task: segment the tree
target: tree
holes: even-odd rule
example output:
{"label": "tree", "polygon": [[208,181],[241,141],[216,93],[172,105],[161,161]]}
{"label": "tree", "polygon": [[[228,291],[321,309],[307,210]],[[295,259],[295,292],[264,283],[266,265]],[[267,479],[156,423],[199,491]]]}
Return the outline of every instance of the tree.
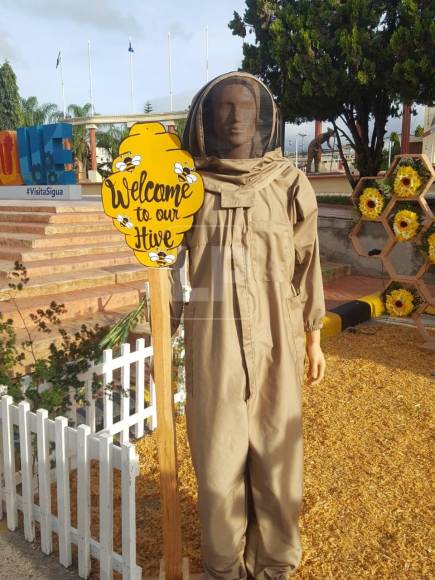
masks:
{"label": "tree", "polygon": [[0,130],[14,130],[20,125],[21,117],[21,103],[15,73],[7,60],[0,67]]}
{"label": "tree", "polygon": [[400,138],[397,132],[392,131],[389,137],[389,141],[391,141],[391,157],[390,154],[389,147],[383,151],[383,160],[380,169],[385,171],[389,169],[390,163],[390,156],[392,161],[395,156],[401,154],[401,145]]}
{"label": "tree", "polygon": [[181,141],[185,127],[186,126],[187,118],[183,118],[181,119],[177,119],[175,120],[175,124],[176,132],[180,139]]}
{"label": "tree", "polygon": [[46,103],[39,105],[37,97],[33,96],[26,98],[21,98],[21,103],[22,113],[21,124],[26,127],[45,124],[48,123],[57,122],[62,118],[62,114],[55,103]]}
{"label": "tree", "polygon": [[386,124],[389,116],[398,116],[401,102],[431,104],[435,98],[435,87],[430,55],[435,52],[435,29],[431,2],[411,0],[353,0],[349,2],[337,0],[246,0],[246,8],[243,18],[237,12],[229,25],[235,35],[245,38],[247,29],[255,33],[256,44],[244,43],[242,69],[257,75],[268,84],[280,105],[285,121],[298,123],[316,119],[330,122],[336,131],[337,145],[351,186],[356,184],[343,153],[344,140],[348,141],[355,151],[357,167],[361,176],[376,175],[382,163]]}
{"label": "tree", "polygon": [[391,132],[389,140],[392,142],[392,148],[391,155],[393,159],[395,155],[399,155],[401,152],[401,145],[400,138],[397,132]]}
{"label": "tree", "polygon": [[149,101],[147,101],[144,106],[144,113],[148,114],[152,112],[153,111],[153,107],[151,102]]}
{"label": "tree", "polygon": [[[89,151],[87,140],[87,133],[85,124],[78,126],[73,126],[72,148],[79,167],[79,171],[87,167],[87,163]],[[82,106],[74,104],[70,104],[67,109],[67,114],[66,121],[69,118],[77,118],[88,117],[92,110],[92,103],[87,103]]]}
{"label": "tree", "polygon": [[119,152],[119,146],[122,140],[126,138],[129,134],[129,130],[126,124],[122,124],[117,126],[113,125],[109,126],[109,128],[104,130],[104,129],[97,131],[97,146],[105,149],[111,158],[111,162],[118,156]]}
{"label": "tree", "polygon": [[415,130],[414,135],[417,137],[423,137],[424,135],[424,128],[420,125],[418,125]]}
{"label": "tree", "polygon": [[129,130],[126,124],[116,126],[112,125],[105,129],[98,130],[96,136],[97,142],[97,146],[106,150],[110,158],[110,161],[100,164],[97,168],[99,172],[103,177],[107,177],[111,172],[111,165],[114,159],[118,156],[120,143],[128,136]]}

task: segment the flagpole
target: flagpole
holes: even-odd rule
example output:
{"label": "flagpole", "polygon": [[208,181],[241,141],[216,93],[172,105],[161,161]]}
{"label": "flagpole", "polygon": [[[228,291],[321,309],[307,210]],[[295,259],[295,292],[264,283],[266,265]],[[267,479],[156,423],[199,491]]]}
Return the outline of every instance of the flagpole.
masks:
{"label": "flagpole", "polygon": [[208,32],[208,26],[206,26],[205,31],[205,38],[206,62],[206,82],[208,82],[209,78],[209,51]]}
{"label": "flagpole", "polygon": [[169,84],[170,106],[170,112],[174,111],[173,110],[173,105],[172,84],[172,65],[171,44],[171,34],[172,33],[168,32],[168,41],[169,63]]}
{"label": "flagpole", "polygon": [[63,110],[63,114],[64,120],[66,117],[66,113],[65,94],[64,86],[63,67],[63,60],[61,50],[60,52],[60,60],[59,64],[60,64],[61,84],[62,96]]}
{"label": "flagpole", "polygon": [[129,37],[129,50],[130,72],[130,78],[131,100],[131,113],[134,113],[134,95],[133,74],[133,52],[131,42],[131,37]]}
{"label": "flagpole", "polygon": [[91,42],[92,41],[88,40],[88,57],[89,79],[89,90],[91,107],[92,115],[96,114],[95,113],[94,101],[93,90],[92,75],[91,54]]}

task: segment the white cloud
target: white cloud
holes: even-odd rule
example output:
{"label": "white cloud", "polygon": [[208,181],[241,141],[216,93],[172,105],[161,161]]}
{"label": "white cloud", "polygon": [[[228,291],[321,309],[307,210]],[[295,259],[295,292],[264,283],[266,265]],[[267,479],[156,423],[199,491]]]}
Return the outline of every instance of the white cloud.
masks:
{"label": "white cloud", "polygon": [[18,10],[25,13],[28,16],[33,14],[46,20],[51,19],[63,20],[76,23],[82,26],[87,25],[103,30],[114,30],[121,31],[137,36],[141,36],[141,28],[138,24],[134,14],[129,12],[127,1],[118,5],[125,7],[121,9],[113,7],[106,0],[31,0],[15,0],[11,4],[5,0],[0,0],[0,8],[3,4],[8,10]]}
{"label": "white cloud", "polygon": [[182,23],[178,22],[171,23],[170,30],[172,38],[177,39],[183,40],[183,41],[188,43],[191,39],[194,33],[192,29],[189,30],[183,27]]}
{"label": "white cloud", "polygon": [[8,35],[2,30],[0,30],[0,65],[3,61],[8,60],[14,63],[21,63],[21,59],[19,51],[14,47],[10,40]]}

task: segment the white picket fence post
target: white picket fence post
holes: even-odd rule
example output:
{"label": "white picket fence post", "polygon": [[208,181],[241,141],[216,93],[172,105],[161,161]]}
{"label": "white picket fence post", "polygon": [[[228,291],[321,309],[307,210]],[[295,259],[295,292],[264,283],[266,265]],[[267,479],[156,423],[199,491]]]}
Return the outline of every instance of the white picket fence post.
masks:
{"label": "white picket fence post", "polygon": [[90,469],[89,448],[88,439],[91,433],[90,426],[82,425],[77,428],[77,519],[78,541],[78,549],[79,555],[78,559],[79,567],[79,576],[82,578],[88,578],[91,566],[90,553],[91,522],[90,517],[91,504],[90,499]]}
{"label": "white picket fence post", "polygon": [[100,526],[100,543],[101,547],[100,562],[100,574],[101,580],[111,580],[113,576],[112,571],[113,522],[113,477],[111,443],[111,436],[104,434],[99,439],[99,459],[100,463],[99,480]]}
{"label": "white picket fence post", "polygon": [[103,392],[104,415],[104,428],[110,428],[113,423],[113,389],[108,390],[107,385],[113,381],[113,373],[112,358],[113,354],[111,349],[106,349],[103,353],[103,386],[104,394]]}
{"label": "white picket fence post", "polygon": [[52,553],[52,537],[51,514],[51,487],[50,468],[49,441],[48,424],[49,426],[48,411],[41,409],[36,412],[37,445],[39,496],[39,503],[41,515],[40,521],[41,533],[41,548],[43,553],[48,554]]}
{"label": "white picket fence post", "polygon": [[[135,412],[138,412],[144,408],[145,394],[145,357],[140,357],[136,362],[136,385]],[[144,433],[144,422],[140,421],[135,426],[135,436],[137,439],[143,437]],[[142,337],[136,340],[136,351],[142,352],[145,348],[145,341]]]}
{"label": "white picket fence post", "polygon": [[[126,421],[130,414],[130,363],[127,356],[130,354],[130,343],[121,344],[121,356],[124,360],[121,370],[121,392],[120,396],[121,398],[120,402],[121,412],[121,421]],[[121,437],[120,439],[122,443],[129,443],[129,428],[127,425],[121,432]]]}
{"label": "white picket fence post", "polygon": [[67,432],[68,423],[67,419],[63,417],[56,417],[55,422],[56,467],[57,495],[58,528],[59,544],[59,556],[60,562],[64,567],[68,567],[72,564],[71,541],[71,523],[70,500],[69,464],[68,455]]}
{"label": "white picket fence post", "polygon": [[30,411],[30,405],[27,401],[23,401],[18,404],[19,414],[20,457],[21,461],[22,491],[24,520],[24,532],[26,540],[30,542],[34,541],[33,504],[33,475],[32,471],[33,461],[33,455],[31,445],[31,434],[28,423]]}
{"label": "white picket fence post", "polygon": [[13,423],[11,419],[10,413],[13,400],[11,396],[4,396],[1,401],[2,419],[3,456],[6,505],[7,523],[9,530],[14,531],[17,526],[17,509],[16,492],[15,469],[15,453],[14,442]]}
{"label": "white picket fence post", "polygon": [[139,467],[137,458],[133,445],[127,444],[122,447],[121,456],[122,467],[121,478],[122,502],[121,506],[122,514],[122,544],[123,566],[123,576],[126,578],[135,578],[136,570],[136,536],[135,513],[136,506],[135,501],[135,482],[136,478],[139,474]]}

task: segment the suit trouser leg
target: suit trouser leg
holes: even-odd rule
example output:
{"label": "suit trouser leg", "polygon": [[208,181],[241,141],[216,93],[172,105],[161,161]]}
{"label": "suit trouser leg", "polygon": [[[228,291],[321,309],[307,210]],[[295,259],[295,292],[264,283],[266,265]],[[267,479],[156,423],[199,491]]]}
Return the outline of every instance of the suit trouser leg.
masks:
{"label": "suit trouser leg", "polygon": [[250,445],[248,461],[249,476],[252,496],[252,508],[256,515],[249,515],[245,558],[248,572],[258,580],[283,579],[296,572],[302,557],[299,521],[303,492],[303,437],[301,416],[298,401],[290,396],[290,407],[294,410],[289,412],[289,406],[284,404],[267,408],[267,404],[264,400],[259,405],[259,399],[252,401],[249,417],[250,431]]}
{"label": "suit trouser leg", "polygon": [[248,449],[248,429],[246,403],[242,398],[230,401],[211,397],[202,397],[198,395],[186,401],[186,419],[190,448],[198,485],[198,509],[201,528],[201,539],[202,557],[206,578],[217,578],[225,580],[234,580],[247,577],[243,555],[245,546],[247,521],[245,478]]}

